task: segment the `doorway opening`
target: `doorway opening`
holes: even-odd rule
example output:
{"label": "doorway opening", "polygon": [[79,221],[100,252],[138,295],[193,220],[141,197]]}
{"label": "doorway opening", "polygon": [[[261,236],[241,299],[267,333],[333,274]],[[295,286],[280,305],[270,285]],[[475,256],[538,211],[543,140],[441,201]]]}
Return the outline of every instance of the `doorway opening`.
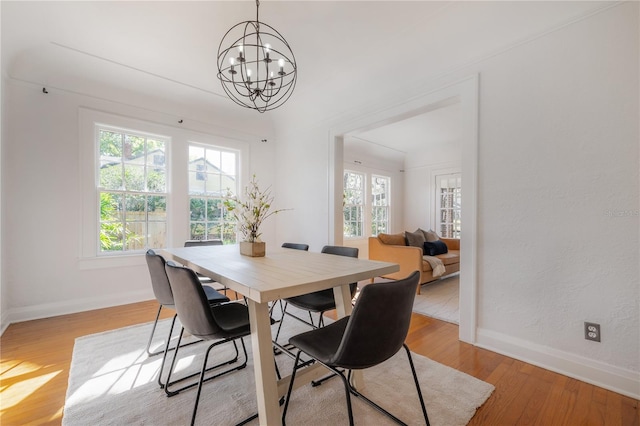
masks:
{"label": "doorway opening", "polygon": [[[452,105],[460,105],[460,150],[462,154],[459,163],[461,178],[461,189],[464,199],[460,217],[462,225],[460,233],[461,258],[460,267],[460,295],[459,302],[460,312],[459,339],[472,344],[476,339],[476,308],[477,286],[476,263],[477,251],[476,247],[477,235],[476,223],[477,211],[478,92],[479,76],[475,75],[451,85],[441,88],[385,110],[358,118],[332,129],[330,133],[330,185],[329,206],[331,214],[329,220],[329,240],[336,244],[343,244],[343,177],[345,157],[345,140],[356,134],[396,123]],[[411,222],[410,216],[405,214],[401,225]],[[427,218],[433,222],[432,214],[427,214]],[[430,205],[426,211],[436,211]],[[403,201],[405,210],[408,202]]]}

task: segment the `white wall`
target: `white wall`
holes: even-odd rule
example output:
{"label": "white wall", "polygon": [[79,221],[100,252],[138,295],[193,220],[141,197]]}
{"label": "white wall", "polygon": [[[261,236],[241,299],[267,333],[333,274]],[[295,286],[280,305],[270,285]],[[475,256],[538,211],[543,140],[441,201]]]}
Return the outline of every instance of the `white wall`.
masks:
{"label": "white wall", "polygon": [[419,228],[436,230],[436,226],[434,214],[434,194],[435,176],[439,174],[460,173],[461,169],[462,152],[459,141],[447,141],[431,145],[429,150],[415,152],[407,154],[407,163],[405,167],[405,192],[412,195],[405,198],[404,230],[413,231]]}
{"label": "white wall", "polygon": [[[639,108],[638,3],[628,1],[541,32],[539,37],[507,41],[505,45],[467,55],[438,51],[412,57],[412,69],[432,69],[432,74],[386,79],[376,89],[355,83],[363,71],[356,66],[341,70],[340,99],[324,99],[328,103],[301,102],[281,113],[276,139],[267,123],[252,118],[253,129],[243,129],[248,122],[205,109],[195,111],[175,100],[169,103],[154,98],[114,104],[97,98],[52,90],[45,96],[39,87],[10,80],[3,88],[3,109],[2,148],[2,329],[9,317],[20,320],[140,300],[152,296],[144,264],[102,269],[79,269],[77,257],[80,225],[78,107],[83,106],[169,125],[184,115],[191,130],[238,136],[251,145],[251,168],[265,184],[275,182],[277,207],[295,209],[277,216],[265,234],[266,241],[307,241],[315,251],[333,239],[330,180],[334,144],[332,130],[344,123],[383,110],[478,73],[480,77],[477,243],[478,269],[477,344],[640,398],[639,238],[638,125]],[[393,36],[412,41],[429,39],[429,26],[415,25]],[[602,343],[587,342],[583,339],[583,320],[602,324]],[[399,68],[395,62],[365,70],[386,77]],[[441,11],[445,19],[448,13],[466,13],[455,5]],[[312,89],[296,93],[300,100],[313,95]],[[414,50],[414,43],[398,43],[398,48]],[[434,60],[439,53],[438,67],[419,66]],[[458,40],[474,53],[475,44]],[[540,13],[551,13],[554,7],[544,6]],[[257,142],[265,136],[271,141],[264,145]],[[478,2],[473,7],[481,9],[488,3]]]}
{"label": "white wall", "polygon": [[[8,79],[2,95],[4,103],[12,106],[3,112],[3,223],[2,281],[4,290],[10,290],[7,302],[3,291],[3,329],[12,322],[140,301],[153,298],[148,271],[142,255],[90,262],[79,257],[82,232],[81,212],[83,199],[80,148],[83,143],[92,142],[79,140],[79,109],[85,107],[150,122],[157,126],[176,129],[176,133],[191,131],[240,141],[249,147],[249,173],[255,173],[264,186],[274,183],[274,142],[260,143],[261,138],[273,139],[273,132],[268,123],[257,116],[254,128],[237,126],[232,129],[233,122],[218,123],[214,112],[209,122],[191,116],[177,117],[173,111],[159,112],[157,103],[151,108],[120,104],[52,89],[44,95],[41,88]],[[264,234],[267,240],[275,237],[275,221],[266,224]],[[180,245],[188,229],[174,230],[174,244]],[[183,202],[186,211],[174,213],[188,218],[188,204]],[[174,140],[174,145],[181,143],[184,147],[187,141]],[[184,123],[179,126],[177,118],[184,118]]]}
{"label": "white wall", "polygon": [[[477,344],[638,398],[640,394],[639,242],[638,119],[639,61],[638,50],[638,3],[625,3],[505,48],[425,83],[424,94],[474,73],[480,74],[478,186],[478,317]],[[328,186],[323,175],[330,166],[327,156],[333,142],[330,130],[341,122],[318,116],[317,127],[281,128],[277,147],[278,155],[291,169],[286,174],[296,176],[296,188],[287,189],[285,173],[278,173],[279,188],[290,204],[300,204],[304,223],[290,223],[287,232],[321,245],[331,234],[327,212]],[[415,96],[415,87],[394,86],[394,93],[379,97],[379,111],[404,97]],[[589,342],[583,338],[583,321],[593,321],[602,325],[602,343]],[[347,92],[341,101],[351,102],[345,116],[357,117],[373,111],[370,105],[358,104]],[[629,216],[613,217],[607,212],[629,212]],[[279,233],[285,225],[279,222]]]}

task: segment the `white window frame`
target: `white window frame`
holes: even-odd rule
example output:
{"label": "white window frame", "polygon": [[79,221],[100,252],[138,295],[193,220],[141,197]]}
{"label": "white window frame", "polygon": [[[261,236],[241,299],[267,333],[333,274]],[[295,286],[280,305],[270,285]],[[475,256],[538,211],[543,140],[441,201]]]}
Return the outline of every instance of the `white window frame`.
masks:
{"label": "white window frame", "polygon": [[[240,178],[239,174],[241,169],[240,164],[241,154],[238,150],[220,146],[211,145],[193,141],[189,141],[188,150],[192,147],[201,148],[205,150],[205,155],[207,150],[219,151],[225,153],[233,154],[235,158],[235,175],[233,175],[235,182],[235,186],[229,189],[232,194],[237,194],[241,187],[239,184]],[[192,224],[195,222],[199,223],[204,221],[193,221],[191,218],[191,198],[202,198],[209,202],[209,200],[223,200],[227,188],[221,188],[221,194],[217,195],[210,195],[203,193],[200,195],[192,194],[192,190],[190,186],[191,182],[191,178],[189,176],[187,189],[189,196],[189,238],[194,239],[191,229]],[[195,179],[199,181],[207,181],[207,171],[197,168],[192,170],[188,164],[187,169],[187,173],[195,172]],[[231,216],[227,216],[223,208],[221,215],[221,221],[223,228],[225,223],[232,224],[235,230],[236,225]],[[205,229],[209,221],[205,217]],[[237,230],[234,234],[235,238],[235,242],[237,242]],[[205,230],[205,238],[209,235]],[[200,179],[200,175],[204,176],[204,179]],[[221,170],[221,175],[225,174]],[[224,242],[224,236],[221,236],[223,240]],[[205,207],[205,215],[207,210]],[[190,159],[187,161],[190,163]]]}
{"label": "white window frame", "polygon": [[347,173],[353,173],[361,176],[363,184],[363,203],[361,207],[362,227],[362,235],[348,236],[344,234],[344,211],[347,206],[343,201],[343,239],[350,240],[364,239],[373,236],[373,202],[374,198],[372,189],[373,185],[373,178],[382,178],[387,179],[388,183],[387,187],[386,222],[387,232],[390,232],[391,227],[392,191],[391,187],[393,180],[393,176],[377,173],[373,173],[367,170],[361,170],[349,168],[343,169],[343,193],[344,191],[344,175]]}
{"label": "white window frame", "polygon": [[[462,195],[461,190],[462,186],[461,181],[461,172],[455,172],[453,173],[442,173],[435,176],[434,192],[435,220],[435,230],[437,234],[443,238],[460,238],[461,228],[461,205]],[[448,196],[449,200],[446,206],[442,204],[442,181],[455,181],[456,183],[453,187],[447,186],[453,190],[448,192]],[[446,210],[451,220],[443,222],[441,217]],[[443,232],[443,227],[448,224],[451,226],[451,235],[447,233]]]}
{"label": "white window frame", "polygon": [[[371,229],[370,236],[376,236],[380,233],[374,234],[373,229],[375,223],[386,223],[384,233],[390,233],[390,225],[391,189],[391,182],[392,180],[390,176],[386,176],[379,174],[370,174],[370,177],[368,181],[370,186],[368,193],[371,194],[371,200],[369,208],[370,219],[369,221],[370,225],[368,229]],[[379,205],[375,203],[375,196],[373,193],[373,180],[377,178],[387,180],[385,196],[385,205]],[[385,210],[386,221],[374,221],[374,217],[373,212],[374,208]]]}
{"label": "white window frame", "polygon": [[89,269],[134,266],[145,264],[144,254],[125,252],[116,255],[98,256],[98,206],[95,162],[97,147],[95,140],[95,124],[98,123],[119,128],[141,131],[146,134],[165,135],[171,137],[171,144],[165,149],[166,163],[169,172],[167,178],[167,236],[166,243],[168,247],[182,246],[189,237],[189,204],[187,166],[188,158],[188,144],[195,141],[204,145],[218,146],[239,151],[238,187],[242,188],[245,182],[249,181],[249,165],[251,143],[244,133],[225,132],[218,134],[220,130],[207,125],[199,125],[200,131],[160,124],[162,117],[158,117],[153,114],[142,114],[144,118],[133,118],[83,107],[78,108],[79,127],[78,134],[80,162],[79,175],[79,196],[81,200],[81,210],[77,213],[79,218],[78,264],[80,270]]}
{"label": "white window frame", "polygon": [[[359,171],[345,169],[343,173],[343,193],[346,199],[344,184],[345,174],[351,174],[360,176],[361,178],[362,185],[358,190],[362,192],[362,204],[350,204],[343,200],[343,236],[347,239],[352,239],[363,238],[366,227],[366,220],[365,220],[367,201],[367,174]],[[360,220],[350,221],[352,223],[360,223],[360,235],[346,235],[345,228],[345,220],[344,216],[347,208],[353,209],[354,208],[359,209]]]}
{"label": "white window frame", "polygon": [[[169,170],[166,158],[166,153],[171,144],[171,138],[164,135],[151,134],[147,132],[137,130],[127,129],[99,123],[95,123],[94,127],[95,131],[95,137],[94,142],[97,148],[100,144],[100,131],[106,131],[121,134],[126,134],[144,138],[146,140],[157,140],[164,143],[165,151],[165,160],[162,167],[165,171],[165,188],[163,192],[150,191],[147,187],[139,190],[127,189],[123,187],[119,188],[105,188],[101,186],[100,178],[101,164],[101,156],[98,148],[96,149],[95,164],[96,172],[95,181],[97,197],[97,213],[98,233],[102,223],[100,194],[105,193],[110,193],[119,194],[125,197],[130,196],[157,196],[164,197],[166,203],[169,196],[167,188],[167,182],[169,179]],[[166,248],[166,237],[169,233],[169,218],[167,217],[169,205],[166,205],[165,217],[164,221],[154,221],[149,219],[148,210],[145,209],[145,216],[144,225],[145,232],[143,244],[143,248],[137,249],[127,249],[127,240],[125,236],[125,245],[122,250],[106,251],[102,250],[100,239],[97,239],[97,243],[96,252],[98,256],[110,256],[128,254],[144,253],[149,248]],[[148,245],[149,227],[151,223],[165,223],[165,245],[162,247],[152,247]],[[141,222],[140,220],[132,221],[128,220],[126,210],[123,209],[121,221],[124,225],[131,223]],[[146,181],[148,169],[145,158],[143,166],[145,179]],[[124,184],[124,168],[122,178]],[[123,157],[123,165],[126,164]]]}

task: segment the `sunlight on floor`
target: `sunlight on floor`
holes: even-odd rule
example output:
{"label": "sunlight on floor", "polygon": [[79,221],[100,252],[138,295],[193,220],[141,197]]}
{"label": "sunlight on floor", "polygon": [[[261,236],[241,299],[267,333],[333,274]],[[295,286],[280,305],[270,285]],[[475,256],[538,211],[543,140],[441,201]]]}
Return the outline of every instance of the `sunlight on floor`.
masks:
{"label": "sunlight on floor", "polygon": [[[124,393],[143,385],[155,381],[162,361],[162,355],[155,356],[151,362],[145,350],[136,350],[123,355],[114,356],[105,362],[92,374],[90,378],[80,385],[74,393],[68,397],[67,401],[74,403],[90,401],[106,395],[114,395]],[[194,356],[186,356],[177,360],[174,372],[191,369],[194,361]],[[165,376],[171,361],[171,357],[169,357],[165,366]]]}
{"label": "sunlight on floor", "polygon": [[3,410],[15,406],[33,394],[55,377],[63,371],[59,370],[43,374],[39,374],[38,372],[48,367],[31,363],[12,360],[7,362],[2,363],[3,372],[0,378],[2,382],[2,388],[0,392]]}

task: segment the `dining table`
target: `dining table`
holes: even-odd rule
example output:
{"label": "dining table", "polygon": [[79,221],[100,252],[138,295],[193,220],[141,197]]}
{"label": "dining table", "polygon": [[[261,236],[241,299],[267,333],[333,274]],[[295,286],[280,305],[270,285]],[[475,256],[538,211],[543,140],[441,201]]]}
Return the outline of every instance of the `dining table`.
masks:
{"label": "dining table", "polygon": [[[284,377],[278,381],[276,374],[271,328],[270,303],[279,300],[330,288],[334,289],[337,318],[351,314],[352,300],[349,283],[366,280],[399,271],[399,264],[315,252],[268,246],[264,257],[253,257],[241,255],[237,243],[218,246],[168,248],[163,251],[167,258],[184,265],[242,295],[247,303],[249,313],[259,424],[264,425],[281,424],[280,399],[286,392],[290,377]],[[317,364],[296,375],[295,388],[326,374],[326,370]]]}

